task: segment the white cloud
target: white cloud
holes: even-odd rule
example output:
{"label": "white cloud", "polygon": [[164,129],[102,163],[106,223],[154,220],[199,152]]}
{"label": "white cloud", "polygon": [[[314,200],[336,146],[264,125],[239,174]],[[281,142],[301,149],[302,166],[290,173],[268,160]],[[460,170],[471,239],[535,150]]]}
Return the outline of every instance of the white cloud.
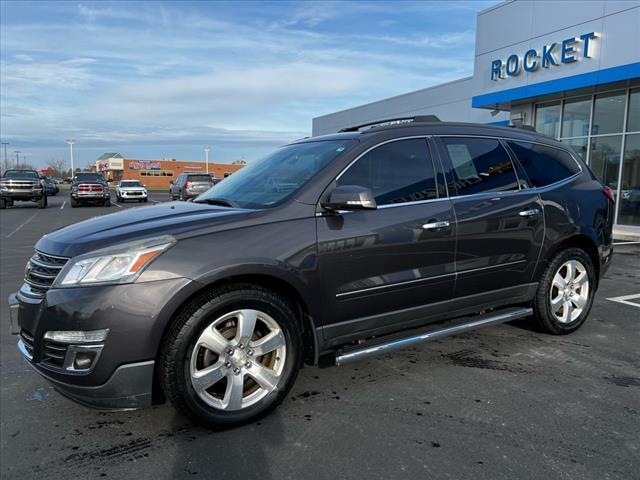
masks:
{"label": "white cloud", "polygon": [[30,55],[24,54],[15,54],[14,57],[17,60],[24,62],[29,62],[33,61],[33,59]]}

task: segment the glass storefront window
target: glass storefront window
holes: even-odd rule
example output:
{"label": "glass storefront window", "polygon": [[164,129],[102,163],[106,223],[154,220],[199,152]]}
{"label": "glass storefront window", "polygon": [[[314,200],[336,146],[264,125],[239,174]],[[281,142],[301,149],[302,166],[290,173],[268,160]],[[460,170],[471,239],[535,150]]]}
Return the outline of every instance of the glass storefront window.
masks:
{"label": "glass storefront window", "polygon": [[592,138],[589,166],[601,182],[615,191],[618,186],[618,178],[620,159],[622,135],[615,136],[599,137]]}
{"label": "glass storefront window", "polygon": [[626,92],[616,92],[604,94],[596,95],[595,100],[593,122],[591,135],[598,135],[616,133],[620,133],[623,131],[624,115],[626,96]]}
{"label": "glass storefront window", "polygon": [[562,119],[562,128],[561,137],[579,137],[589,135],[589,127],[591,104],[591,97],[565,101]]}
{"label": "glass storefront window", "polygon": [[571,139],[563,140],[563,142],[571,146],[574,150],[585,162],[587,158],[588,142],[587,136],[583,138],[575,138]]}
{"label": "glass storefront window", "polygon": [[631,90],[630,95],[628,111],[628,115],[627,132],[640,132],[640,89],[634,89],[636,90]]}
{"label": "glass storefront window", "polygon": [[640,226],[640,134],[626,135],[622,175],[620,199],[619,205],[618,220],[618,224]]}
{"label": "glass storefront window", "polygon": [[556,138],[558,138],[559,132],[560,106],[561,106],[559,102],[551,104],[541,105],[536,106],[535,124],[535,128],[537,132]]}

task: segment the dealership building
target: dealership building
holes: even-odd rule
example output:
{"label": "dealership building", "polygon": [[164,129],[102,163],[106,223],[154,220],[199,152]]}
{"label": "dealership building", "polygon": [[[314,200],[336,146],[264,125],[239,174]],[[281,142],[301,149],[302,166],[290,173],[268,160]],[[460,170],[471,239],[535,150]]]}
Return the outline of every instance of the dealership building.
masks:
{"label": "dealership building", "polygon": [[150,160],[143,160],[127,159],[116,153],[105,153],[96,160],[96,170],[103,173],[108,181],[118,182],[122,180],[137,180],[151,188],[169,188],[170,183],[181,173],[208,173],[217,178],[225,178],[244,166],[243,163],[226,164],[209,162],[207,167],[206,162],[196,161],[182,161],[174,159]]}
{"label": "dealership building", "polygon": [[598,178],[616,192],[616,231],[618,236],[640,235],[640,0],[626,1],[603,0],[577,1],[538,1],[516,0],[501,3],[478,13],[473,76],[322,116],[313,119],[313,135],[332,133],[346,127],[384,119],[410,117],[415,115],[436,114],[441,120],[486,123],[499,125],[520,124],[533,125],[537,131],[556,138],[572,146],[588,163]]}

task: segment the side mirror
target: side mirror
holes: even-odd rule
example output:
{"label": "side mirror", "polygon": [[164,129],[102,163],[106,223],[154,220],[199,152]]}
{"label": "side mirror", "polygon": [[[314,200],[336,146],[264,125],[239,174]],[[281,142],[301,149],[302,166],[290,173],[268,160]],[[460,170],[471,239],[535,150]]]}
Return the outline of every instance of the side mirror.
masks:
{"label": "side mirror", "polygon": [[330,194],[327,201],[320,203],[322,207],[330,211],[345,210],[377,209],[377,205],[372,192],[369,188],[356,185],[343,185],[335,188]]}

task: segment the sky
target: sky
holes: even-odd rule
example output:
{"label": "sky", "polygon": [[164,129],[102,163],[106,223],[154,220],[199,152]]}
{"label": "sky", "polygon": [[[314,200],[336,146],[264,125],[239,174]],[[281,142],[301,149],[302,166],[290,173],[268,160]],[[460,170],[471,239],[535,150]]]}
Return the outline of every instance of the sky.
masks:
{"label": "sky", "polygon": [[126,158],[204,160],[204,145],[211,145],[210,161],[227,162],[242,159],[250,162],[291,141],[311,134],[311,118],[473,74],[476,13],[498,2],[477,0],[456,2],[348,2],[344,1],[262,2],[45,2],[0,2],[0,136],[13,160],[18,149],[21,159],[41,169],[51,160],[70,159],[66,139],[75,138],[74,154],[76,166],[84,167],[104,152],[118,152]]}

